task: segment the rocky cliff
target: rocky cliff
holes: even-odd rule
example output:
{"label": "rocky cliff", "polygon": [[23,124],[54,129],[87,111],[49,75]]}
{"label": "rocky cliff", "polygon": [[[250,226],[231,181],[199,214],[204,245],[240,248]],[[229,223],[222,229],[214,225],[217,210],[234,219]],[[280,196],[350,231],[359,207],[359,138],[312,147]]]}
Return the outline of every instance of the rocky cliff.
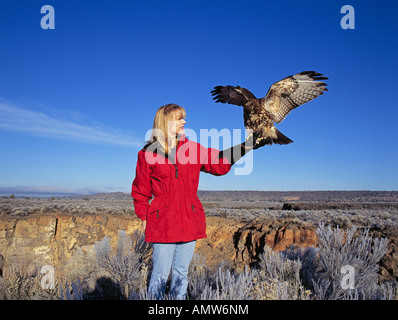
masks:
{"label": "rocky cliff", "polygon": [[208,258],[208,265],[214,262],[216,266],[220,261],[232,262],[236,266],[243,266],[247,264],[252,264],[259,261],[259,257],[262,253],[265,245],[272,248],[275,251],[282,251],[293,244],[299,247],[316,246],[316,239],[315,228],[307,227],[300,227],[286,223],[278,224],[274,224],[270,221],[254,221],[247,223],[231,219],[215,217],[209,217],[207,220],[207,230],[208,238],[199,241],[198,245],[197,252]]}
{"label": "rocky cliff", "polygon": [[[119,230],[125,230],[128,236],[140,227],[140,221],[136,217],[128,215],[120,215],[94,214],[87,215],[79,214],[34,214],[24,217],[1,217],[0,222],[0,274],[6,271],[8,265],[32,263],[38,267],[45,265],[53,266],[62,273],[63,268],[74,252],[80,247],[83,251],[90,250],[96,241],[100,241],[106,236],[111,238],[111,243],[116,245]],[[235,264],[247,264],[255,262],[266,244],[279,252],[294,243],[300,246],[316,245],[315,230],[272,226],[265,223],[256,223],[246,224],[233,219],[214,217],[208,217],[207,222],[208,239],[198,240],[197,252],[205,257],[208,265],[217,265],[222,261],[231,262]]]}
{"label": "rocky cliff", "polygon": [[[106,237],[110,237],[112,246],[117,244],[119,230],[125,230],[129,236],[140,227],[140,220],[132,215],[92,214],[41,213],[24,216],[4,216],[0,218],[0,277],[7,271],[9,266],[15,264],[19,265],[32,264],[39,268],[45,265],[52,265],[61,276],[64,268],[76,250],[80,248],[84,251],[91,250],[95,242],[99,241]],[[316,226],[300,225],[290,223],[286,220],[275,223],[275,220],[265,220],[246,222],[237,219],[217,217],[207,217],[207,238],[198,241],[196,252],[206,259],[206,265],[217,267],[221,261],[241,269],[244,265],[256,263],[266,244],[277,252],[283,250],[293,244],[299,247],[316,246]],[[386,256],[382,262],[382,274],[397,277],[397,251],[396,247],[397,239],[389,237],[390,241],[390,246]],[[382,234],[377,236],[386,236]]]}
{"label": "rocky cliff", "polygon": [[62,271],[64,265],[78,247],[87,250],[97,241],[101,240],[106,236],[110,237],[115,241],[117,241],[118,230],[124,230],[130,235],[139,225],[139,221],[131,216],[96,215],[49,214],[45,215],[38,214],[25,217],[3,217],[0,221],[0,254],[3,258],[3,262],[2,271],[6,271],[7,265],[33,263],[38,267],[45,265],[50,265],[55,267],[58,271]]}

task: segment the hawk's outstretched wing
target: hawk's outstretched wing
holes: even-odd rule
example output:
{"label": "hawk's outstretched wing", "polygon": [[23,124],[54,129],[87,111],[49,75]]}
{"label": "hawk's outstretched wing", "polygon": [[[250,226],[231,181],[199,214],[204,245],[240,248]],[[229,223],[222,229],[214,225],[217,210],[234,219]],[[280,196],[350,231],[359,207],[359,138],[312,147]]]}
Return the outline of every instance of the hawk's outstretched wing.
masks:
{"label": "hawk's outstretched wing", "polygon": [[295,75],[287,77],[277,82],[272,85],[263,101],[263,106],[274,115],[276,123],[280,123],[286,117],[289,112],[300,105],[310,101],[323,94],[324,91],[327,91],[327,84],[318,80],[328,80],[328,78],[314,71],[305,71]]}
{"label": "hawk's outstretched wing", "polygon": [[250,99],[256,99],[253,93],[246,89],[239,86],[233,87],[235,86],[217,86],[210,92],[214,96],[212,100],[216,100],[215,102],[227,103],[242,106]]}

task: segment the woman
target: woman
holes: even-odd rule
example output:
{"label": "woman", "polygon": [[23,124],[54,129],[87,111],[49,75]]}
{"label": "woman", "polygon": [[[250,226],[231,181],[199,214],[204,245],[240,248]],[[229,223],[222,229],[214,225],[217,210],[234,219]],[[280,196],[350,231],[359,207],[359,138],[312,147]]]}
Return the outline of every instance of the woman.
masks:
{"label": "woman", "polygon": [[215,175],[223,175],[229,172],[233,164],[248,151],[252,149],[253,139],[248,139],[242,144],[221,152],[211,148],[206,149],[198,143],[188,140],[185,136],[184,128],[186,113],[184,108],[175,104],[169,104],[161,107],[157,110],[154,121],[151,139],[138,154],[136,173],[132,186],[132,196],[134,200],[135,213],[142,221],[142,230],[145,234],[145,242],[153,242],[153,268],[148,289],[149,296],[153,298],[159,298],[164,294],[167,280],[171,270],[172,276],[170,288],[170,293],[177,299],[185,299],[188,282],[187,274],[194,252],[196,240],[206,237],[205,213],[197,194],[199,175],[201,171]]}

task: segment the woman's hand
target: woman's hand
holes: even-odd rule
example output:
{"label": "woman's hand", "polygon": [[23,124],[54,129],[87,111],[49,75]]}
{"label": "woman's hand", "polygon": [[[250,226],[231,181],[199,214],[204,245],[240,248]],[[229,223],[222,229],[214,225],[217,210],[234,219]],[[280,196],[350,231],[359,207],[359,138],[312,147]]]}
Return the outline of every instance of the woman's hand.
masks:
{"label": "woman's hand", "polygon": [[144,235],[145,234],[146,228],[146,220],[145,220],[143,221],[142,222],[141,227],[141,231]]}

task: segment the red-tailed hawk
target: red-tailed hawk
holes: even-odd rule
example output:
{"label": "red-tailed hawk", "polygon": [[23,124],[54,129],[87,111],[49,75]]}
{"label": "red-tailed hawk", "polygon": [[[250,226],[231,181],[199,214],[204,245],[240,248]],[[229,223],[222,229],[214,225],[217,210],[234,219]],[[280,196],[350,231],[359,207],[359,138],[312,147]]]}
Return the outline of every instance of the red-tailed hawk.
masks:
{"label": "red-tailed hawk", "polygon": [[288,144],[294,142],[288,138],[275,128],[274,123],[279,123],[284,120],[290,111],[303,104],[312,100],[327,91],[326,84],[319,80],[328,80],[328,78],[321,74],[314,71],[305,71],[295,75],[287,77],[273,84],[269,89],[267,94],[264,98],[258,99],[247,89],[237,86],[216,86],[211,92],[216,102],[226,103],[243,106],[244,112],[244,124],[246,128],[258,133],[258,137],[256,140],[256,145],[273,144]]}

